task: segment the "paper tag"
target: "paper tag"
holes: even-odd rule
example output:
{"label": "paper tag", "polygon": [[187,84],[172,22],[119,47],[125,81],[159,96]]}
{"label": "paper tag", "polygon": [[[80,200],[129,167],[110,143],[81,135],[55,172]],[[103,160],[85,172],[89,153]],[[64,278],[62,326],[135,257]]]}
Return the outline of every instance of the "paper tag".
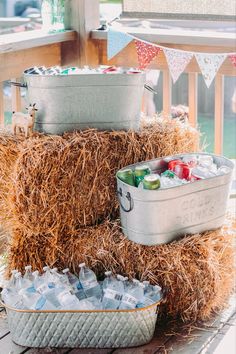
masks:
{"label": "paper tag", "polygon": [[114,300],[121,301],[122,297],[122,294],[121,294],[116,291],[112,289],[107,288],[105,291],[104,297],[106,297],[108,299]]}
{"label": "paper tag", "polygon": [[134,297],[128,294],[125,294],[122,299],[122,303],[124,303],[128,305],[133,305],[131,306],[135,307],[137,303],[137,299]]}
{"label": "paper tag", "polygon": [[88,290],[97,286],[98,286],[98,284],[96,280],[86,280],[88,281],[84,281],[81,283],[84,290]]}
{"label": "paper tag", "polygon": [[47,284],[44,284],[40,285],[37,289],[37,291],[41,294],[42,294],[48,291],[48,289],[49,289]]}

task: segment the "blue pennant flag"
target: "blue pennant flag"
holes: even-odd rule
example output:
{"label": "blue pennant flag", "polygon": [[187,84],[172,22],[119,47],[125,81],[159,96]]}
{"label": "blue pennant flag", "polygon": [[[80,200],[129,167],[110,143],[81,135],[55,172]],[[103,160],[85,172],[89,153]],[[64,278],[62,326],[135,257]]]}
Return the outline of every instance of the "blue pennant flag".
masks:
{"label": "blue pennant flag", "polygon": [[108,31],[107,44],[107,54],[108,60],[109,60],[122,50],[125,47],[133,40],[133,37],[123,32],[120,32],[116,30],[110,28]]}

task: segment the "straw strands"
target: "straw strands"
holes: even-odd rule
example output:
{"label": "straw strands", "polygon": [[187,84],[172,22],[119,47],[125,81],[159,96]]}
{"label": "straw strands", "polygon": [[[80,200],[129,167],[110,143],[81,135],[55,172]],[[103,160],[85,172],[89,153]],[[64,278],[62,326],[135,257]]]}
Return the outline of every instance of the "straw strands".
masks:
{"label": "straw strands", "polygon": [[30,263],[34,269],[41,269],[46,264],[50,266],[57,266],[61,269],[69,266],[74,272],[79,272],[78,264],[85,261],[100,277],[107,270],[111,270],[116,274],[127,275],[131,278],[136,277],[142,280],[150,280],[153,284],[158,283],[167,290],[166,302],[161,309],[162,313],[175,318],[180,318],[184,321],[204,320],[210,317],[214,311],[221,309],[225,305],[234,283],[234,251],[232,243],[233,233],[230,229],[220,229],[186,237],[166,245],[152,246],[145,246],[136,244],[126,239],[121,232],[118,220],[113,222],[106,220],[102,225],[84,228],[69,234],[38,234],[26,233],[18,228],[13,234],[9,264],[10,269],[17,268],[23,270],[24,266]]}
{"label": "straw strands", "polygon": [[[5,204],[2,215],[3,221],[8,220],[8,225],[15,228],[24,226],[25,230],[34,233],[49,233],[54,234],[75,232],[79,227],[98,224],[108,217],[117,217],[118,207],[116,195],[116,184],[115,175],[118,169],[133,163],[150,159],[182,152],[192,152],[198,150],[199,140],[199,133],[188,125],[183,124],[176,120],[159,119],[151,126],[147,124],[139,133],[119,131],[103,132],[92,129],[85,131],[72,133],[62,136],[49,136],[37,135],[20,143],[10,155],[11,145],[0,143],[1,148],[5,154],[0,160],[0,173],[2,181],[1,189],[5,196],[3,200]],[[4,173],[12,168],[11,180],[8,177],[9,173]],[[14,138],[9,135],[9,142]],[[10,194],[8,186],[11,182]],[[16,156],[19,149],[17,161]]]}

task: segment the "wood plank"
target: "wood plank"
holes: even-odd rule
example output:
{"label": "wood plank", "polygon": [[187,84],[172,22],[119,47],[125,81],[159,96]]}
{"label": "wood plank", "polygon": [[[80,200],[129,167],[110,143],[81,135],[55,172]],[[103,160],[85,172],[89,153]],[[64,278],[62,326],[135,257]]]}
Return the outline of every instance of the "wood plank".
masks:
{"label": "wood plank", "polygon": [[4,125],[4,99],[3,86],[3,82],[0,82],[0,127]]}
{"label": "wood plank", "polygon": [[215,337],[212,342],[208,344],[208,345],[204,351],[204,354],[213,354],[211,353],[218,354],[226,353],[229,354],[235,354],[236,350],[236,340],[235,336],[236,330],[236,314],[229,319],[229,320],[222,328]]}
{"label": "wood plank", "polygon": [[169,116],[171,113],[172,94],[172,81],[171,77],[170,72],[169,70],[164,70],[163,73],[163,113]]}
{"label": "wood plank", "polygon": [[32,31],[24,32],[22,37],[22,32],[20,33],[9,34],[0,36],[0,54],[30,49],[37,47],[68,41],[75,40],[77,34],[73,31],[69,31],[54,33],[49,34],[44,31],[40,30],[36,30]]}
{"label": "wood plank", "polygon": [[79,66],[88,65],[98,65],[98,50],[96,42],[91,40],[90,35],[91,30],[98,28],[100,23],[99,16],[99,0],[92,0],[88,1],[84,0],[66,0],[66,6],[67,10],[66,15],[66,26],[76,31],[78,35],[72,54],[72,60],[68,59],[68,50],[71,49],[71,45],[64,44],[62,47],[62,63],[70,63],[76,59]]}
{"label": "wood plank", "polygon": [[45,66],[60,65],[61,61],[60,48],[60,43],[56,44],[34,48],[26,50],[20,50],[15,52],[9,53],[0,54],[0,82],[2,81],[11,79],[13,77],[20,77],[25,69],[32,66],[36,66],[45,65]]}
{"label": "wood plank", "polygon": [[[17,87],[12,85],[11,88],[11,93],[12,107],[12,111],[16,111],[17,112],[21,111],[21,96],[20,87]],[[20,79],[12,78],[11,81],[16,82],[20,82]]]}
{"label": "wood plank", "polygon": [[[235,40],[235,33],[230,33],[206,31],[194,31],[186,29],[182,30],[174,29],[173,30],[152,28],[134,27],[122,26],[122,31],[123,31],[144,40],[151,42],[157,42],[162,45],[165,43],[171,44],[189,45],[193,43],[198,46],[204,46],[209,49],[203,51],[207,52],[211,51],[211,47],[217,46],[221,48],[219,52],[234,52]],[[106,40],[107,36],[107,31],[102,31],[92,30],[92,38]],[[228,51],[226,47],[230,47],[233,49]]]}
{"label": "wood plank", "polygon": [[200,354],[215,337],[220,331],[230,318],[234,315],[236,311],[235,304],[235,297],[230,298],[230,306],[221,313],[207,322],[199,328],[193,326],[189,334],[189,328],[185,326],[181,327],[177,333],[165,344],[165,348],[160,349],[155,352],[155,354],[160,354],[172,352],[170,353],[175,354]]}
{"label": "wood plank", "polygon": [[189,115],[189,120],[190,124],[194,127],[196,127],[197,123],[198,100],[198,74],[196,73],[189,73],[188,76],[188,95]]}
{"label": "wood plank", "polygon": [[9,334],[5,336],[0,340],[1,352],[3,354],[8,354],[6,353],[15,354],[22,354],[26,352],[27,352],[28,348],[20,346],[14,343],[11,339],[11,338],[10,334]]}
{"label": "wood plank", "polygon": [[[100,64],[105,64],[123,66],[138,67],[137,55],[135,45],[133,41],[126,46],[122,51],[109,61],[107,59],[107,44],[106,40],[96,40],[97,44],[99,47],[99,60]],[[221,47],[214,47],[186,45],[172,45],[164,43],[163,46],[184,50],[204,52],[208,53],[212,52],[218,53],[223,51],[228,52],[234,52],[236,48],[230,47],[225,48]],[[151,62],[148,68],[153,69],[164,70],[168,69],[168,67],[164,53],[160,52],[157,58]],[[219,69],[218,73],[222,75],[231,76],[236,76],[236,67],[234,67],[228,58],[227,58]],[[201,73],[200,69],[194,57],[187,66],[184,72],[189,73],[195,72],[196,73]]]}
{"label": "wood plank", "polygon": [[214,136],[215,138],[215,150],[214,148],[215,153],[220,155],[223,154],[223,134],[224,114],[224,76],[219,74],[217,74],[215,78],[215,130]]}

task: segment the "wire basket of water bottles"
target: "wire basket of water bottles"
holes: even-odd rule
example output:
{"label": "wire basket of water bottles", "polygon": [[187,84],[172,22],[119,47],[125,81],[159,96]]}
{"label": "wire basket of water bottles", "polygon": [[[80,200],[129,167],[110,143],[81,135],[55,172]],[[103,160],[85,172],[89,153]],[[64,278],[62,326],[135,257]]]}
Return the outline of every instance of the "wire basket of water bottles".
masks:
{"label": "wire basket of water bottles", "polygon": [[[99,281],[92,270],[83,263],[79,265],[80,271],[78,276],[70,272],[68,268],[60,272],[55,268],[44,267],[41,275],[38,270],[32,272],[31,266],[26,266],[24,275],[16,270],[12,270],[10,279],[6,283],[1,293],[1,297],[8,315],[8,321],[13,340],[18,344],[36,347],[52,346],[59,347],[116,347],[140,345],[150,341],[154,333],[157,318],[158,308],[163,296],[161,287],[157,285],[152,285],[147,281],[131,280],[121,275],[115,275],[110,271],[105,272],[105,277],[103,281]],[[67,333],[61,333],[58,337],[58,331],[60,327],[66,328],[71,320],[73,324],[69,338]],[[31,329],[27,330],[30,322]],[[69,313],[70,317],[64,316]]]}

